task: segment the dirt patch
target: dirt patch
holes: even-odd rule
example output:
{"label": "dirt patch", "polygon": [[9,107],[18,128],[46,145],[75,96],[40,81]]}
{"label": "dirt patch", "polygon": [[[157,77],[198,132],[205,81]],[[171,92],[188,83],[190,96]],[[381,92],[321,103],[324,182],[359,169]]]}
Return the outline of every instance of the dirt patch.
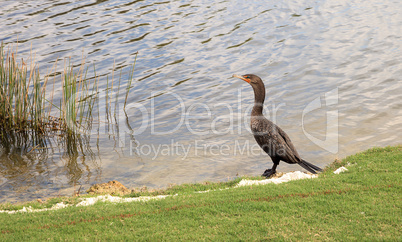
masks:
{"label": "dirt patch", "polygon": [[132,193],[132,190],[129,189],[119,182],[115,180],[105,183],[97,184],[96,184],[90,187],[86,192],[89,194],[98,194],[103,195],[107,194],[114,195],[124,195]]}

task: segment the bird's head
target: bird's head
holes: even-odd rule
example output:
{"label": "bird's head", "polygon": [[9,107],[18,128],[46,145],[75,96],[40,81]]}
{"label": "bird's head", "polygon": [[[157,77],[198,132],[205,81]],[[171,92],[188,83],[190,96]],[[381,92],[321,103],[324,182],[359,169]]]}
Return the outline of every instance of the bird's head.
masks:
{"label": "bird's head", "polygon": [[254,91],[255,97],[255,102],[258,103],[262,104],[264,102],[265,96],[265,86],[261,78],[256,75],[252,74],[238,75],[235,74],[232,76],[243,80],[249,83],[252,87]]}
{"label": "bird's head", "polygon": [[254,85],[259,83],[263,83],[262,82],[261,78],[256,75],[252,74],[239,75],[235,74],[232,76],[243,80],[247,82],[253,86]]}

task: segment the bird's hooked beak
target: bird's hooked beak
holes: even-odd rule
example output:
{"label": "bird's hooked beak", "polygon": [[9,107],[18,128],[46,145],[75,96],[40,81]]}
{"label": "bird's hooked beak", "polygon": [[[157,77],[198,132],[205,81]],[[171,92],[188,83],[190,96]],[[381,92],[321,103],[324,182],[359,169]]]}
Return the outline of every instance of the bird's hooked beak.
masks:
{"label": "bird's hooked beak", "polygon": [[232,77],[238,78],[243,80],[247,82],[248,83],[252,82],[251,81],[251,80],[243,76],[235,74],[234,73]]}

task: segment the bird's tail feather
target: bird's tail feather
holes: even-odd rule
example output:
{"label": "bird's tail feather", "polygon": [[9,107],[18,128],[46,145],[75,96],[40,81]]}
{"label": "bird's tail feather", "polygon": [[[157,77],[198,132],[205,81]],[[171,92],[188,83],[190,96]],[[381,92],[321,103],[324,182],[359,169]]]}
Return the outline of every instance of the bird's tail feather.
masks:
{"label": "bird's tail feather", "polygon": [[314,174],[318,173],[316,171],[322,172],[321,171],[323,170],[317,166],[314,165],[302,159],[301,160],[299,163],[300,167],[301,166],[310,172]]}

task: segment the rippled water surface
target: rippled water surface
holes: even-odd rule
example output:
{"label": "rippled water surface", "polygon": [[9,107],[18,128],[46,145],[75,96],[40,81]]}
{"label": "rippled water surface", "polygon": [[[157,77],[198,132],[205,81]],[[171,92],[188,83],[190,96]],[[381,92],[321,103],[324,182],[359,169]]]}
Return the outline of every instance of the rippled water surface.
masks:
{"label": "rippled water surface", "polygon": [[[42,73],[67,57],[74,63],[79,64],[84,56],[87,65],[95,65],[97,74],[102,75],[99,89],[104,93],[108,74],[113,75],[113,68],[122,70],[122,87],[127,84],[127,67],[133,63],[138,52],[132,87],[128,99],[127,120],[119,115],[119,135],[103,132],[99,135],[92,135],[77,147],[59,142],[54,138],[49,141],[45,152],[33,153],[22,152],[24,144],[13,143],[12,147],[3,143],[0,149],[0,202],[23,200],[59,195],[70,195],[81,186],[83,191],[92,184],[116,179],[129,187],[163,187],[173,183],[227,180],[239,175],[259,175],[272,164],[268,156],[261,153],[248,129],[249,112],[254,99],[252,88],[246,83],[231,77],[233,73],[241,74],[252,73],[259,75],[265,81],[266,91],[265,114],[287,132],[300,153],[306,160],[323,167],[332,161],[371,147],[400,144],[402,132],[402,37],[402,5],[399,0],[365,1],[243,1],[57,1],[0,1],[0,39],[7,48],[15,47],[18,41],[18,57],[27,58],[32,52]],[[279,171],[302,170],[300,166],[280,163]],[[117,101],[123,104],[125,96],[121,94]],[[134,135],[128,135],[130,127],[135,130]]]}

